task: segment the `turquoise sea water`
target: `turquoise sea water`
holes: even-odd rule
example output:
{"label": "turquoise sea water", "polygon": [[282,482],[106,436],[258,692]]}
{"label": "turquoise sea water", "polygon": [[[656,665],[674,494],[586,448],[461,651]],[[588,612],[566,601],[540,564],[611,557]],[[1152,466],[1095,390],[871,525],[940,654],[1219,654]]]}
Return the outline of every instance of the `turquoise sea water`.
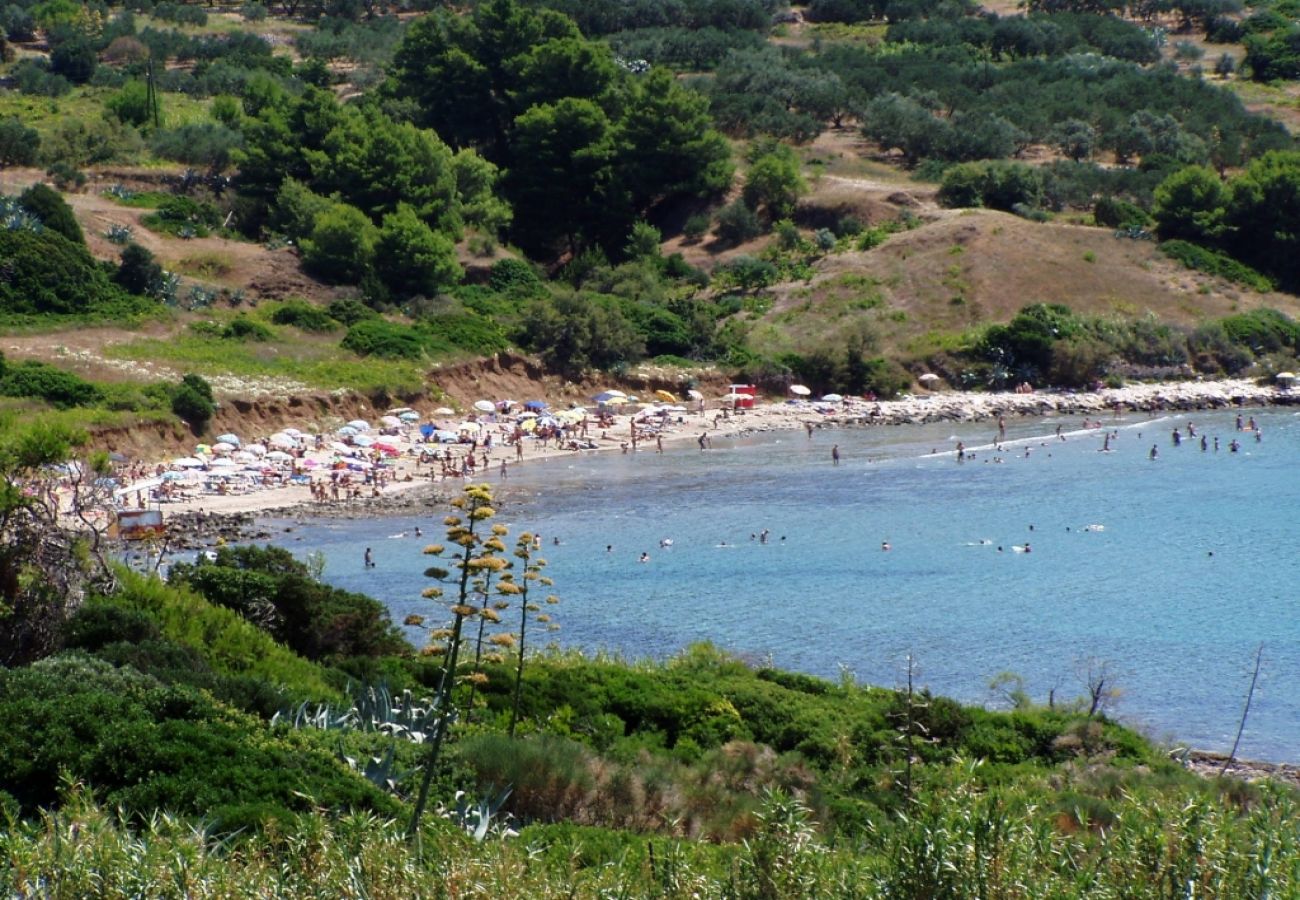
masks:
{"label": "turquoise sea water", "polygon": [[[1263,441],[1235,431],[1234,413],[1105,419],[1119,434],[1110,453],[1101,452],[1103,431],[1081,431],[1079,417],[1009,421],[1003,451],[984,450],[997,431],[993,424],[830,430],[768,434],[657,454],[576,456],[523,467],[511,474],[499,521],[542,533],[561,604],[555,638],[565,645],[616,650],[633,657],[669,655],[693,641],[710,640],[748,658],[836,679],[844,667],[866,682],[896,685],[909,652],[932,690],[966,701],[994,703],[986,684],[1001,671],[1017,672],[1036,701],[1081,695],[1081,660],[1106,659],[1123,693],[1115,714],[1154,736],[1208,750],[1231,747],[1257,646],[1263,642],[1263,668],[1240,756],[1300,763],[1300,416],[1288,410],[1255,411]],[[325,551],[327,581],[383,599],[399,622],[410,612],[425,611],[422,546],[441,534],[441,507],[420,518],[311,522],[282,535],[280,543],[299,553]],[[1195,439],[1174,447],[1170,431],[1190,422],[1211,439],[1206,453]],[[950,452],[958,439],[975,450],[975,460],[958,463]],[[364,547],[372,547],[377,567],[363,569]],[[841,465],[831,465],[831,445],[840,447]],[[767,528],[768,543],[750,539]]]}

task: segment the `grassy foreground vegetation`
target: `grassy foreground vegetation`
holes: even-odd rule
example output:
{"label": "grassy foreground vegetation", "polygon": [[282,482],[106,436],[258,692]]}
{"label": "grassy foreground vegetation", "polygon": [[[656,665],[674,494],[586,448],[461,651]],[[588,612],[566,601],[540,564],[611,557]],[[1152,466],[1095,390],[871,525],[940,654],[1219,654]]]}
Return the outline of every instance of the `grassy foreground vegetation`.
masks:
{"label": "grassy foreground vegetation", "polygon": [[[753,666],[704,644],[662,661],[632,661],[547,650],[525,654],[525,634],[552,628],[556,599],[529,533],[509,545],[485,486],[472,486],[451,505],[446,545],[430,544],[426,614],[406,622],[427,629],[429,643],[419,652],[404,642],[380,603],[320,583],[318,564],[272,548],[221,548],[214,560],[176,567],[168,584],[107,563],[94,532],[62,532],[39,492],[4,491],[0,533],[0,887],[16,895],[250,896],[267,894],[352,896],[941,897],[1168,897],[1289,896],[1300,887],[1300,813],[1293,790],[1194,777],[1139,735],[1107,719],[1101,682],[1084,701],[1041,707],[1012,690],[1010,712],[965,707],[922,690],[868,687]],[[79,435],[39,422],[24,428],[8,421],[0,432],[0,465],[8,483],[29,483],[78,443]],[[105,462],[85,459],[87,491]]]}

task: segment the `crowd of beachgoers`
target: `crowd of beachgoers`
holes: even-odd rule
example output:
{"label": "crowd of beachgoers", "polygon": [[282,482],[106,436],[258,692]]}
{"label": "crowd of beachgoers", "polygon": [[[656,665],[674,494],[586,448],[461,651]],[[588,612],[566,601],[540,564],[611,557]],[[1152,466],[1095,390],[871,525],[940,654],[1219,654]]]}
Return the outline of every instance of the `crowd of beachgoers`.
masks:
{"label": "crowd of beachgoers", "polygon": [[[1101,415],[1119,412],[1241,408],[1300,402],[1300,390],[1233,380],[1133,386],[1088,392],[1013,391],[990,393],[927,391],[888,401],[829,394],[814,400],[801,389],[782,399],[749,397],[738,393],[707,399],[696,390],[679,397],[665,390],[643,400],[613,389],[594,396],[590,404],[556,410],[541,400],[480,399],[461,411],[446,406],[427,410],[395,407],[372,421],[359,419],[324,428],[309,423],[262,435],[223,434],[195,446],[191,455],[161,460],[128,460],[117,455],[111,494],[116,509],[202,509],[215,515],[308,506],[322,509],[384,498],[416,486],[475,480],[508,480],[514,466],[559,455],[593,452],[663,452],[667,446],[688,441],[704,449],[715,439],[771,430],[974,421],[1033,415]],[[62,473],[65,513],[73,500],[68,473]]]}

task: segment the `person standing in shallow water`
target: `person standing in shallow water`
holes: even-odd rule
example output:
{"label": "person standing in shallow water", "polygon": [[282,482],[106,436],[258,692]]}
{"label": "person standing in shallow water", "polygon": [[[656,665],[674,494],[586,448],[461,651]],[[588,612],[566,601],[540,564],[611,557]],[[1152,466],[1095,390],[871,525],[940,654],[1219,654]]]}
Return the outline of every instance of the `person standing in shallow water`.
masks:
{"label": "person standing in shallow water", "polygon": [[840,461],[840,452],[837,444],[832,447],[831,456],[833,465],[838,466]]}

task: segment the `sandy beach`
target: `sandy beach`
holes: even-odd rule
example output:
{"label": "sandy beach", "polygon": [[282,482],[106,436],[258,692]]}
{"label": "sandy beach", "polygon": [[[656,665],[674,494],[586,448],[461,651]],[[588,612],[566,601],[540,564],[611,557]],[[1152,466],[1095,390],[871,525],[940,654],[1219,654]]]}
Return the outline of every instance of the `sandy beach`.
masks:
{"label": "sandy beach", "polygon": [[[652,453],[675,446],[770,431],[921,424],[938,421],[968,422],[1016,416],[1066,416],[1097,417],[1098,421],[1124,414],[1300,404],[1300,391],[1258,384],[1241,379],[1130,386],[1093,392],[976,393],[936,391],[883,402],[852,398],[829,402],[759,399],[752,409],[732,410],[733,403],[712,400],[689,404],[690,411],[646,418],[643,411],[615,414],[609,427],[587,430],[594,449],[572,450],[525,435],[522,453],[504,441],[517,422],[510,416],[485,416],[480,419],[496,441],[489,451],[479,445],[476,456],[487,454],[488,463],[466,477],[435,475],[430,464],[419,465],[418,430],[408,427],[395,436],[405,451],[388,459],[382,486],[365,485],[357,500],[316,500],[308,483],[266,487],[238,493],[200,493],[181,503],[163,504],[164,513],[201,511],[218,516],[278,512],[331,515],[342,508],[355,513],[370,507],[376,515],[411,491],[453,487],[471,480],[495,482],[502,478],[501,463],[506,462],[505,478],[515,466],[578,453]],[[318,482],[329,471],[322,467],[331,454],[320,451],[307,454],[323,465],[314,476]],[[657,426],[640,428],[634,451],[631,438],[634,416]],[[446,444],[440,448],[463,458],[469,444]],[[155,459],[147,467],[151,472],[169,464]]]}

